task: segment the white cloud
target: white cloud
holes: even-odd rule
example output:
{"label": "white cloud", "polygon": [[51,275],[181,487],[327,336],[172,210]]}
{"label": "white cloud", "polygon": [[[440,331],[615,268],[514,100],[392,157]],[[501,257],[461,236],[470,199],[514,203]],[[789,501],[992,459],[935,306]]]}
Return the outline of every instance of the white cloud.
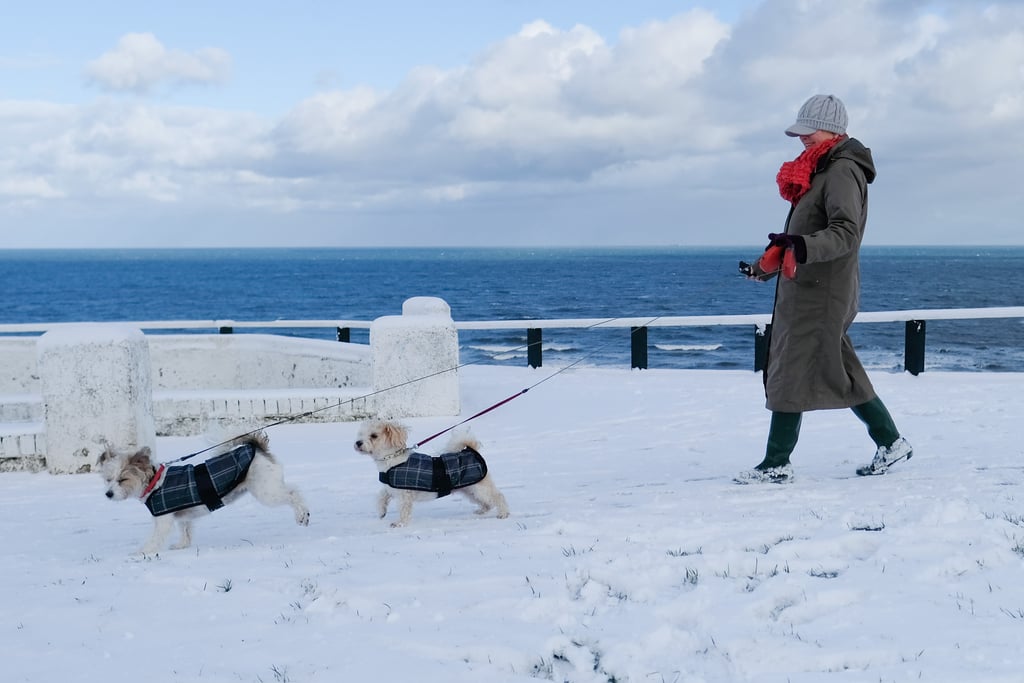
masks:
{"label": "white cloud", "polygon": [[[832,91],[847,101],[851,132],[873,149],[880,176],[872,191],[872,224],[891,226],[872,234],[887,242],[949,242],[975,222],[974,240],[1013,239],[1016,218],[1024,211],[1013,172],[1024,149],[1024,14],[1020,3],[766,0],[731,26],[700,10],[625,29],[612,41],[581,25],[562,28],[535,21],[454,68],[418,67],[394,90],[332,87],[293,104],[275,120],[239,111],[181,107],[111,97],[80,105],[0,101],[0,187],[7,199],[89,202],[98,197],[125,210],[153,201],[164,214],[232,215],[243,224],[257,211],[264,224],[306,225],[324,241],[336,240],[338,222],[379,240],[387,211],[397,216],[386,239],[400,243],[406,233],[425,243],[465,239],[491,244],[516,221],[530,223],[537,239],[590,244],[598,235],[614,241],[688,243],[706,241],[709,229],[718,242],[757,242],[785,218],[772,181],[779,164],[800,151],[782,133],[807,95]],[[97,84],[140,92],[176,82],[216,82],[226,75],[227,57],[167,50],[154,36],[136,33],[88,67]],[[290,233],[269,227],[266,239],[277,244]],[[620,227],[634,215],[630,231]]]}
{"label": "white cloud", "polygon": [[0,178],[0,196],[5,196],[27,201],[42,199],[53,199],[63,197],[64,193],[52,187],[46,178],[38,177],[10,175],[5,174],[5,177]]}
{"label": "white cloud", "polygon": [[119,187],[128,193],[141,196],[159,202],[172,202],[178,200],[180,195],[180,186],[165,174],[159,174],[148,171],[139,171],[123,179]]}
{"label": "white cloud", "polygon": [[465,67],[449,71],[418,69],[394,93],[376,93],[366,89],[321,93],[297,105],[281,123],[276,136],[284,165],[311,174],[357,175],[364,180],[393,178],[397,170],[408,180],[421,182],[439,175],[467,182],[486,180],[558,180],[576,182],[601,171],[605,166],[678,149],[702,148],[728,140],[724,127],[700,121],[696,93],[686,91],[715,46],[729,34],[727,28],[706,12],[692,12],[671,20],[626,31],[615,47],[582,25],[563,31],[542,22],[529,23],[519,33],[491,47]]}
{"label": "white cloud", "polygon": [[202,48],[191,53],[178,50],[169,50],[151,33],[131,33],[123,36],[115,48],[89,63],[84,70],[87,79],[105,90],[120,91],[145,92],[163,84],[215,84],[225,82],[230,74],[231,60],[227,52],[218,48]]}

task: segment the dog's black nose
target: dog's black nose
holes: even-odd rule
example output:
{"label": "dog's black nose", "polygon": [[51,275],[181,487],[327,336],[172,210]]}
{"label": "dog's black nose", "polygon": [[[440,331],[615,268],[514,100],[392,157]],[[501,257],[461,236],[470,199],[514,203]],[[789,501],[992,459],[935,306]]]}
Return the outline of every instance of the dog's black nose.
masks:
{"label": "dog's black nose", "polygon": [[357,440],[355,443],[355,447],[357,448],[361,448],[363,444],[362,440]]}
{"label": "dog's black nose", "polygon": [[108,490],[105,495],[109,498],[113,498],[114,494],[113,491],[109,490]]}

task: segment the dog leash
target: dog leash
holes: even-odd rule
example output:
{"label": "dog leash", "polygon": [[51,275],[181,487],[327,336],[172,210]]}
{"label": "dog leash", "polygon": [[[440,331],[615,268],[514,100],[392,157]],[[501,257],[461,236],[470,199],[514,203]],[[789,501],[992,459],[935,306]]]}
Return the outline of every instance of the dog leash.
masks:
{"label": "dog leash", "polygon": [[389,391],[453,371],[475,363],[462,363],[452,368],[448,368],[365,394],[316,409],[293,415],[246,432],[194,452],[166,462],[168,464],[184,461],[218,448],[239,439],[273,427],[292,422],[326,410],[335,409]]}
{"label": "dog leash", "polygon": [[503,405],[528,392],[533,387],[527,387],[518,392],[467,418],[443,430],[416,443],[412,448],[413,450],[434,439],[454,429]]}
{"label": "dog leash", "polygon": [[[539,381],[463,420],[451,426],[416,443],[412,448],[415,449],[432,440],[454,429],[496,409],[523,395],[532,389],[541,384],[568,370],[589,357],[596,354],[611,343],[611,341],[599,347],[590,353],[583,356],[572,363],[558,370]],[[648,321],[647,325],[651,324],[661,316],[659,316]]]}
{"label": "dog leash", "polygon": [[[353,398],[286,418],[277,421],[235,436],[197,451],[166,462],[170,464],[187,460],[239,439],[273,427],[292,422],[326,410],[332,409],[415,383],[477,363],[469,362],[461,364]],[[470,421],[490,412],[522,395],[562,373],[601,351],[614,342],[607,342],[562,368],[533,384],[479,412],[417,443],[413,448],[418,447]],[[583,329],[592,329],[620,318],[608,318]],[[646,327],[663,316],[656,316],[647,322]],[[530,348],[529,343],[515,349]]]}

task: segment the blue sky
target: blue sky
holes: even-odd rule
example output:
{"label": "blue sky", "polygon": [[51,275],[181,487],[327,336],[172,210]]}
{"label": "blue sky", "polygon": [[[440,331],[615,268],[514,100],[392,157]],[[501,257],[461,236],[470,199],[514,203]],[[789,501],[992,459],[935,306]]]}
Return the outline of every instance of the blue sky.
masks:
{"label": "blue sky", "polygon": [[623,2],[508,0],[414,2],[410,0],[285,2],[222,0],[181,0],[171,3],[139,3],[105,0],[87,3],[63,2],[21,3],[6,10],[0,61],[4,94],[76,103],[94,98],[96,90],[81,78],[82,66],[113,47],[124,34],[153,33],[167,48],[190,52],[213,46],[229,52],[233,65],[229,88],[163,88],[158,95],[163,102],[245,109],[268,115],[281,115],[298,100],[322,88],[366,86],[394,89],[416,66],[428,65],[450,70],[467,64],[484,48],[515,33],[524,25],[540,18],[565,29],[582,23],[612,42],[623,28],[669,17],[695,7],[710,7],[723,20],[733,20],[757,2],[745,0],[712,3],[653,0]]}
{"label": "blue sky", "polygon": [[1024,206],[1015,184],[1024,144],[1024,11],[1021,2],[878,0],[797,0],[561,2],[522,0],[411,2],[217,2],[133,3],[107,2],[35,2],[6,8],[0,42],[0,248],[50,246],[758,244],[786,218],[773,181],[779,164],[800,152],[797,143],[781,134],[805,98],[820,91],[838,94],[850,110],[850,133],[872,148],[880,173],[872,192],[869,244],[1024,244],[1018,221]]}

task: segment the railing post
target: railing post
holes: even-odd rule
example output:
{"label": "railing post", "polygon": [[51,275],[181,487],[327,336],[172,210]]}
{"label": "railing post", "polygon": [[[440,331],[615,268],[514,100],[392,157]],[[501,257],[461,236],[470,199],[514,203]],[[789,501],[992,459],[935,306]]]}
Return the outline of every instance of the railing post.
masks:
{"label": "railing post", "polygon": [[542,328],[527,328],[527,358],[529,366],[533,368],[541,367],[542,363]]}
{"label": "railing post", "polygon": [[905,370],[915,376],[924,371],[926,327],[926,320],[911,320],[906,322],[905,327]]}
{"label": "railing post", "polygon": [[35,345],[42,400],[46,467],[52,473],[74,473],[94,471],[99,456],[109,444],[155,447],[156,436],[152,398],[151,360],[148,342],[141,330],[116,323],[95,324],[79,323],[45,332]]}
{"label": "railing post", "polygon": [[754,371],[759,372],[764,370],[766,366],[770,340],[771,324],[769,323],[763,327],[755,325],[754,350]]}
{"label": "railing post", "polygon": [[645,325],[640,327],[631,327],[631,369],[648,369],[648,329]]}
{"label": "railing post", "polygon": [[401,316],[384,316],[374,320],[370,330],[370,353],[373,395],[373,412],[395,418],[460,414],[458,365],[459,361],[459,342],[457,328],[452,320],[448,303],[437,297],[412,297],[403,302]]}
{"label": "railing post", "polygon": [[337,341],[339,342],[350,343],[350,327],[337,327]]}

